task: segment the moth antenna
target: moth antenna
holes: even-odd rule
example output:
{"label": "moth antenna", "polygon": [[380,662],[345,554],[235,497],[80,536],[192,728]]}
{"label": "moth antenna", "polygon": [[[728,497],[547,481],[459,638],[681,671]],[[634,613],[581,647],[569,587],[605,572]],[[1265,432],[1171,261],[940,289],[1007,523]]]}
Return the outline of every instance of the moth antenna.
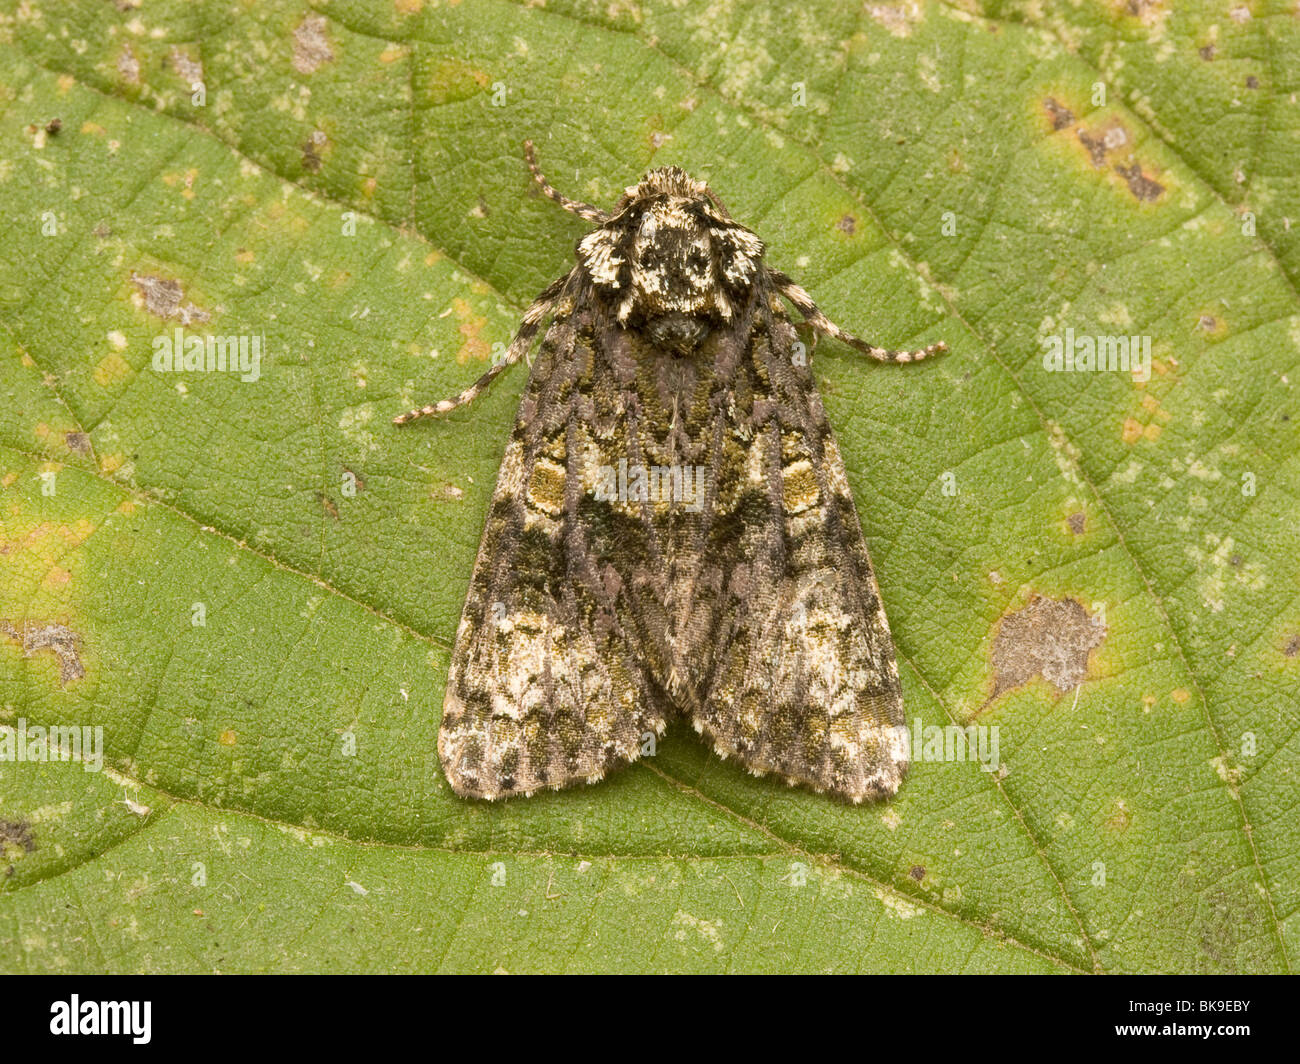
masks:
{"label": "moth antenna", "polygon": [[843,330],[825,316],[805,290],[788,276],[778,271],[770,271],[770,278],[777,291],[793,305],[815,331],[844,343],[856,350],[878,361],[886,363],[904,363],[918,361],[932,355],[947,352],[946,343],[940,341],[921,349],[913,350],[893,350],[875,346]]}
{"label": "moth antenna", "polygon": [[486,390],[499,374],[526,355],[542,323],[554,306],[568,281],[570,275],[564,275],[545,289],[530,306],[524,315],[520,326],[503,358],[496,362],[474,383],[454,397],[416,408],[393,418],[393,423],[398,426],[422,418],[442,415],[471,402]]}
{"label": "moth antenna", "polygon": [[595,206],[570,199],[551,186],[539,169],[531,140],[525,140],[524,145],[525,158],[530,172],[546,196],[568,211],[586,220],[598,225],[604,225],[609,219],[609,213]]}

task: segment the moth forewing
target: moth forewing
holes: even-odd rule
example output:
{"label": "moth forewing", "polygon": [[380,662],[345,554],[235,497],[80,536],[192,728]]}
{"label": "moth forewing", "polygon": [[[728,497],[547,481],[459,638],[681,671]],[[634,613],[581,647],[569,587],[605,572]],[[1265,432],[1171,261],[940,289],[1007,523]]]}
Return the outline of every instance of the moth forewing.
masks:
{"label": "moth forewing", "polygon": [[881,361],[908,362],[945,349],[942,343],[902,353],[878,348],[839,330],[793,280],[764,266],[762,240],[734,221],[709,188],[673,166],[650,172],[608,212],[567,199],[545,183],[526,144],[530,169],[548,197],[597,225],[577,246],[575,269],[546,288],[528,311],[505,359],[459,396],[400,415],[398,424],[469,403],[504,367],[524,356],[550,314],[500,471],[454,647],[438,743],[443,768],[458,795],[491,799],[591,781],[650,752],[672,716],[688,718],[719,752],[759,775],[769,773],[854,802],[894,794],[908,763],[901,693],[889,629],[838,449],[781,298],[789,300],[811,327]]}

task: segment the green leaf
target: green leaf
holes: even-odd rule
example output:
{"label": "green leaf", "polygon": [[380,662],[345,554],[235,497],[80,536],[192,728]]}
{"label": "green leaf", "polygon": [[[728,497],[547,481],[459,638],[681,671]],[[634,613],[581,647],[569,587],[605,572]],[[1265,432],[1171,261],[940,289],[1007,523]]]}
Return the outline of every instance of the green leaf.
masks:
{"label": "green leaf", "polygon": [[[0,26],[0,725],[102,727],[104,764],[0,762],[0,968],[7,971],[544,970],[1287,972],[1300,946],[1300,828],[1293,813],[1300,704],[1300,488],[1295,387],[1300,343],[1300,26],[1287,5],[1001,3],[930,5],[426,2],[10,3]],[[676,162],[709,182],[837,322],[891,347],[946,339],[952,353],[917,367],[872,367],[832,342],[815,353],[899,650],[909,724],[997,726],[1000,766],[917,758],[896,800],[854,808],[749,776],[676,727],[650,758],[593,787],[492,806],[456,799],[441,774],[434,745],[449,651],[523,370],[444,421],[395,430],[391,415],[458,390],[478,375],[535,293],[566,268],[583,225],[535,193],[521,158],[527,136],[558,188],[605,205],[650,166]],[[265,338],[260,374],[154,371],[154,338],[185,332]],[[1045,340],[1072,333],[1150,337],[1152,375],[1046,371]]]}

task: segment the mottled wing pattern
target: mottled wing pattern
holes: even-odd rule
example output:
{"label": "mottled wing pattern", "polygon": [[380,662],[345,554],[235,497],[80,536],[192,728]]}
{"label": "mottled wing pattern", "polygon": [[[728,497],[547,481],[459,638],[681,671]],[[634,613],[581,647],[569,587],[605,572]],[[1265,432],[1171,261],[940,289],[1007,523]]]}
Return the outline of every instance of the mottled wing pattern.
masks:
{"label": "mottled wing pattern", "polygon": [[626,421],[622,394],[607,381],[589,300],[582,298],[583,278],[575,276],[557,302],[555,317],[540,346],[501,467],[454,647],[438,742],[439,756],[454,790],[465,797],[495,798],[600,779],[612,766],[637,759],[648,733],[661,734],[668,706],[646,671],[657,652],[644,640],[647,605],[631,606],[635,597],[652,598],[657,589],[632,587],[613,563],[614,557],[651,558],[656,552],[643,521],[610,522],[608,506],[595,503],[590,490],[609,441],[599,441]]}
{"label": "mottled wing pattern", "polygon": [[597,225],[578,242],[574,272],[549,287],[529,309],[505,358],[457,396],[411,410],[394,421],[442,415],[473,400],[506,366],[524,357],[548,312],[555,315],[535,361],[505,456],[454,648],[438,746],[447,777],[461,795],[494,798],[597,779],[614,765],[636,759],[673,714],[685,714],[725,758],[854,801],[895,793],[908,764],[901,691],[889,630],[838,448],[780,297],[787,298],[816,333],[841,340],[879,362],[908,362],[946,350],[941,342],[913,352],[880,348],[839,329],[792,279],[763,265],[763,241],[733,220],[708,186],[673,166],[651,171],[609,211],[568,199],[545,182],[528,144],[524,150],[534,177],[547,197]]}
{"label": "mottled wing pattern", "polygon": [[[809,369],[793,356],[797,334],[774,299],[753,309],[753,323],[719,339],[717,393],[733,396],[732,403],[714,402],[715,438],[723,442],[714,473],[718,487],[701,530],[695,645],[687,656],[699,696],[689,715],[723,757],[733,757],[756,774],[771,774],[855,801],[894,794],[908,765],[900,685],[888,625],[841,458]],[[721,586],[715,598],[702,590]]]}

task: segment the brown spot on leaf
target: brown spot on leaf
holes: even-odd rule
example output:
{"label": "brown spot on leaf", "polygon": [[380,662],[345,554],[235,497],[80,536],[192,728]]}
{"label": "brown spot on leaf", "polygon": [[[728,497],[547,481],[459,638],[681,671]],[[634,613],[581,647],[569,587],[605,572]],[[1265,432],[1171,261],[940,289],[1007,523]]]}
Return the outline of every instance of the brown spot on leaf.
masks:
{"label": "brown spot on leaf", "polygon": [[1080,602],[1071,598],[1057,600],[1035,595],[1026,606],[1003,617],[993,641],[991,654],[994,676],[991,700],[1040,676],[1064,692],[1076,687],[1085,677],[1090,652],[1104,641],[1106,627],[1098,618],[1091,616]]}
{"label": "brown spot on leaf", "polygon": [[64,437],[66,446],[75,453],[82,455],[89,455],[91,451],[90,438],[86,433],[77,431],[70,431],[65,433]]}
{"label": "brown spot on leaf", "polygon": [[1105,165],[1105,157],[1107,148],[1103,137],[1092,133],[1084,129],[1080,129],[1077,134],[1079,141],[1088,150],[1093,167],[1099,169]]}
{"label": "brown spot on leaf", "polygon": [[45,132],[51,136],[56,135],[62,130],[62,120],[56,117],[50,120],[45,126]]}
{"label": "brown spot on leaf", "polygon": [[852,214],[846,214],[841,217],[837,223],[837,228],[846,234],[851,236],[855,234],[857,225],[857,220]]}
{"label": "brown spot on leaf", "polygon": [[339,521],[339,512],[336,505],[325,493],[321,492],[317,496],[325,512],[332,520]]}
{"label": "brown spot on leaf", "polygon": [[1084,532],[1086,525],[1086,513],[1079,511],[1070,514],[1067,518],[1067,524],[1073,534],[1080,535]]}
{"label": "brown spot on leaf", "polygon": [[206,322],[211,318],[210,314],[190,302],[181,303],[185,292],[177,280],[131,272],[131,280],[138,288],[137,300],[147,311],[165,320],[172,319],[178,320],[183,325]]}
{"label": "brown spot on leaf", "polygon": [[1136,161],[1127,166],[1117,165],[1114,169],[1124,177],[1132,194],[1140,201],[1147,202],[1154,202],[1166,189],[1154,179],[1147,176]]}
{"label": "brown spot on leaf", "polygon": [[918,882],[922,881],[926,873],[926,870],[923,866],[915,865],[910,868],[909,874],[911,878]]}
{"label": "brown spot on leaf", "polygon": [[36,653],[45,650],[52,651],[58,658],[60,670],[60,686],[79,680],[84,676],[85,672],[79,653],[80,637],[67,626],[55,623],[43,624],[24,623],[21,631],[8,621],[0,618],[0,631],[12,642],[21,646],[25,657],[30,657]]}
{"label": "brown spot on leaf", "polygon": [[1260,84],[1258,77],[1251,75],[1246,78],[1245,84],[1248,89],[1258,89]]}
{"label": "brown spot on leaf", "polygon": [[324,148],[328,140],[326,133],[316,129],[301,146],[303,168],[312,173],[319,172],[322,165],[322,157],[320,153]]}
{"label": "brown spot on leaf", "polygon": [[1199,54],[1202,59],[1208,62],[1214,59],[1217,51],[1216,47],[1212,42],[1203,46],[1199,50]]}
{"label": "brown spot on leaf", "polygon": [[308,74],[315,72],[319,67],[335,58],[327,36],[327,21],[323,16],[312,14],[306,16],[293,31],[293,69],[299,73]]}
{"label": "brown spot on leaf", "polygon": [[1282,651],[1286,657],[1293,658],[1300,656],[1300,632],[1287,637],[1283,644]]}
{"label": "brown spot on leaf", "polygon": [[1075,122],[1075,116],[1069,108],[1052,97],[1045,99],[1044,105],[1052,124],[1053,130],[1059,130],[1067,127]]}
{"label": "brown spot on leaf", "polygon": [[25,820],[9,820],[0,818],[0,854],[8,863],[5,872],[6,877],[11,876],[15,873],[14,861],[23,854],[33,852],[38,848],[29,823]]}
{"label": "brown spot on leaf", "polygon": [[14,845],[19,846],[26,852],[34,852],[37,847],[29,823],[24,820],[13,821],[0,819],[0,845]]}

